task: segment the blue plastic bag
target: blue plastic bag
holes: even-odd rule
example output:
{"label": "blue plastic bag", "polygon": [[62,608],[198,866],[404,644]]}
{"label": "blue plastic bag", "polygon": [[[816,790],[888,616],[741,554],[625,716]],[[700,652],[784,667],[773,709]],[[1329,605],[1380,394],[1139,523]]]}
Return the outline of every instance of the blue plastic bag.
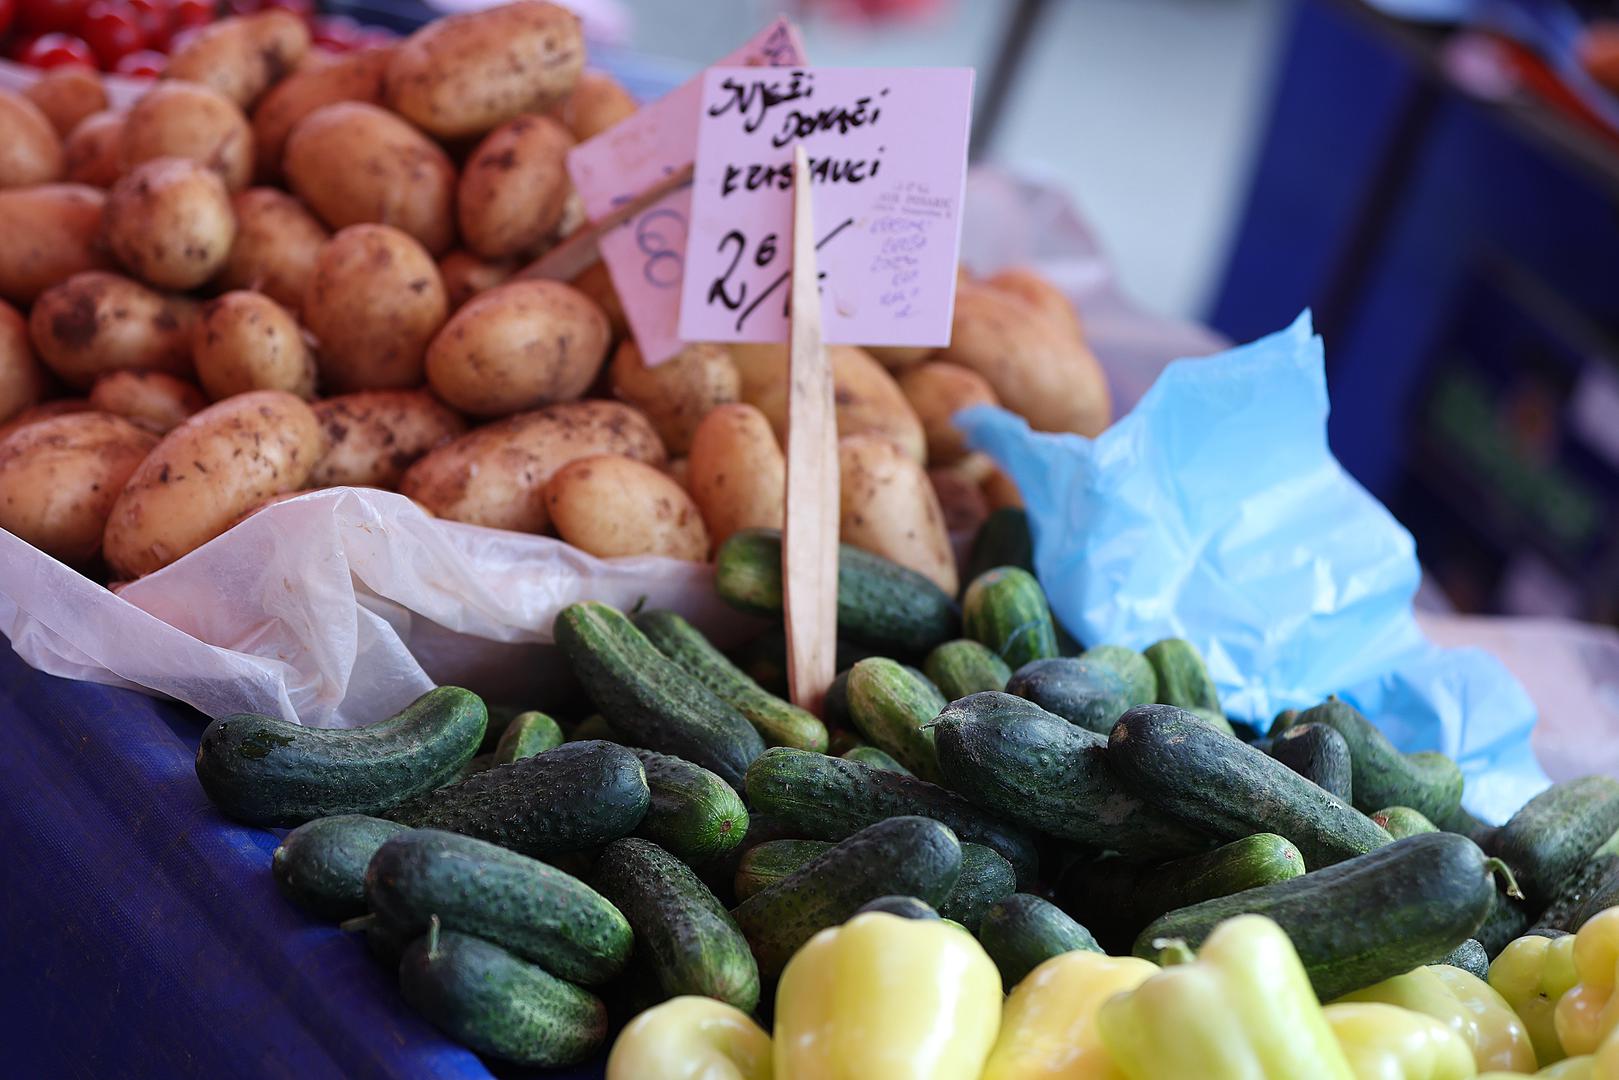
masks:
{"label": "blue plastic bag", "polygon": [[1032,432],[1024,420],[1003,410],[980,405],[955,417],[973,447],[988,452],[1017,483],[1027,503],[1038,573],[1061,623],[1080,641],[1143,647],[1165,637],[1185,637],[1203,653],[1229,715],[1262,725],[1279,709],[1309,707],[1334,692],[1363,710],[1403,751],[1439,750],[1455,758],[1468,778],[1464,804],[1479,817],[1501,821],[1548,782],[1529,746],[1536,709],[1520,684],[1495,658],[1477,649],[1440,649],[1424,639],[1411,606],[1421,576],[1412,537],[1333,457],[1326,442],[1327,401],[1322,345],[1305,313],[1284,331],[1219,355],[1171,363],[1132,411],[1097,438]]}

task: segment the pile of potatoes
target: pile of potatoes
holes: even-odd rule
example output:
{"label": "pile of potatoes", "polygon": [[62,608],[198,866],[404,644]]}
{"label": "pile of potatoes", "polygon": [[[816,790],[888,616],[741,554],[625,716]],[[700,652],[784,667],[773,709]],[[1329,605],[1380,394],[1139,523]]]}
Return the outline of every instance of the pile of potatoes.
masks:
{"label": "pile of potatoes", "polygon": [[[522,269],[583,222],[563,161],[570,147],[626,118],[636,105],[612,78],[588,71],[576,16],[543,0],[519,2],[440,19],[399,43],[335,57],[312,48],[302,21],[280,10],[221,20],[176,50],[163,77],[126,111],[112,111],[94,73],[58,68],[22,95],[0,92],[0,525],[70,565],[115,579],[157,571],[265,505],[301,491],[344,485],[397,490],[440,518],[494,528],[553,534],[597,556],[662,555],[702,561],[736,529],[781,523],[785,486],[786,348],[693,344],[664,365],[645,365],[601,265],[571,283],[523,278]],[[1106,386],[1069,303],[1037,275],[1012,272],[959,284],[952,346],[941,350],[833,348],[845,540],[914,567],[954,592],[957,582],[949,535],[1018,497],[1004,477],[963,446],[948,417],[971,403],[1003,403],[1043,430],[1097,434],[1110,420]]]}

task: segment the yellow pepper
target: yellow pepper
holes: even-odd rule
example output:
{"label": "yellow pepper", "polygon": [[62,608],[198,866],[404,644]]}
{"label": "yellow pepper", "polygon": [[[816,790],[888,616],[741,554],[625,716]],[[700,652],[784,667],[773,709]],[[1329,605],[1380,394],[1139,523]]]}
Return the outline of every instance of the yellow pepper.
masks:
{"label": "yellow pepper", "polygon": [[1073,951],[1046,960],[1023,978],[1003,1007],[1000,1032],[980,1080],[1122,1080],[1123,1074],[1114,1066],[1097,1030],[1096,1013],[1101,1004],[1113,995],[1133,989],[1160,971],[1156,965],[1136,957],[1111,957],[1087,951]]}
{"label": "yellow pepper", "polygon": [[[1542,1069],[1533,1075],[1539,1080],[1619,1080],[1619,1032],[1608,1038],[1594,1055],[1583,1055],[1571,1057]],[[1479,1075],[1478,1080],[1521,1080],[1523,1073],[1492,1072]]]}
{"label": "yellow pepper", "polygon": [[794,955],[784,971],[777,991],[774,1044],[775,1080],[976,1080],[997,1037],[1003,993],[998,969],[971,934],[937,920],[916,920],[873,911],[817,934]]}
{"label": "yellow pepper", "polygon": [[1467,1080],[1478,1074],[1470,1048],[1451,1027],[1429,1016],[1392,1005],[1375,1002],[1341,1002],[1324,1007],[1325,1014],[1357,1080]]}
{"label": "yellow pepper", "polygon": [[606,1080],[771,1080],[771,1039],[749,1016],[729,1004],[705,997],[681,996],[665,1002],[640,1014],[623,1029],[613,1046],[607,1063]]}
{"label": "yellow pepper", "polygon": [[1165,960],[1177,962],[1126,994],[1113,997],[1102,1005],[1096,1018],[1104,1044],[1122,1074],[1131,1080],[1354,1080],[1354,1072],[1340,1049],[1293,946],[1281,928],[1264,916],[1244,915],[1223,922],[1208,937],[1194,962],[1184,947],[1165,950]]}
{"label": "yellow pepper", "polygon": [[1619,1027],[1619,995],[1614,992],[1619,976],[1619,908],[1610,908],[1587,921],[1574,936],[1573,956],[1578,982],[1562,996],[1554,1011],[1555,1028],[1564,1050],[1570,1055],[1591,1054]]}
{"label": "yellow pepper", "polygon": [[1573,954],[1575,938],[1571,935],[1554,939],[1538,936],[1526,936],[1511,942],[1492,962],[1488,974],[1489,985],[1498,991],[1522,1020],[1532,1042],[1538,1062],[1544,1066],[1560,1061],[1565,1054],[1555,1026],[1554,1012],[1559,999],[1579,981]]}
{"label": "yellow pepper", "polygon": [[1478,1069],[1530,1073],[1538,1067],[1533,1046],[1523,1022],[1499,993],[1471,973],[1445,965],[1418,968],[1338,999],[1347,1002],[1380,1002],[1396,1005],[1433,1017],[1454,1029],[1470,1047]]}

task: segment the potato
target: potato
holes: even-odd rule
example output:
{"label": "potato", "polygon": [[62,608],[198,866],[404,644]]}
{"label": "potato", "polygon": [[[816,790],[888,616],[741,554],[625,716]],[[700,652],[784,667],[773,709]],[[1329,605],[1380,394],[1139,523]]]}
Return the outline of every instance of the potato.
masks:
{"label": "potato", "polygon": [[271,298],[252,291],[231,291],[203,306],[193,331],[192,352],[199,381],[210,398],[217,401],[244,392],[265,389],[282,390],[307,400],[315,396],[316,362],[296,320]]}
{"label": "potato", "polygon": [[616,402],[591,400],[549,406],[481,427],[427,454],[408,469],[399,486],[400,492],[418,501],[436,516],[462,522],[532,533],[543,532],[549,523],[543,488],[557,470],[574,459],[599,454],[616,454],[661,467],[666,453],[649,422],[634,409]]}
{"label": "potato", "polygon": [[561,538],[579,549],[601,558],[653,555],[696,561],[707,560],[710,542],[697,506],[679,484],[655,467],[619,455],[597,455],[576,460],[559,469],[545,487],[546,509]]}
{"label": "potato", "polygon": [[865,350],[884,366],[892,371],[898,372],[921,362],[929,357],[935,351],[933,347],[905,346],[864,346]]}
{"label": "potato", "polygon": [[448,315],[447,300],[435,263],[421,245],[405,233],[387,226],[366,224],[341,229],[320,251],[302,306],[303,322],[317,337],[321,381],[330,391],[415,387],[424,380],[424,353]]}
{"label": "potato", "polygon": [[13,431],[59,416],[94,411],[86,398],[62,398],[48,401],[27,408],[7,422],[0,425],[0,442],[4,441]]}
{"label": "potato", "polygon": [[926,362],[899,373],[899,385],[922,423],[927,441],[927,461],[934,465],[948,465],[960,460],[967,452],[965,439],[952,423],[953,414],[961,410],[977,404],[999,405],[999,401],[989,383],[973,370],[954,364],[942,362]]}
{"label": "potato", "polygon": [[252,188],[233,197],[233,209],[237,222],[236,237],[217,283],[228,289],[250,289],[261,292],[296,314],[300,311],[322,247],[330,238],[330,232],[294,197],[273,188]]}
{"label": "potato", "polygon": [[202,163],[220,174],[231,191],[246,189],[254,173],[252,133],[245,115],[234,102],[209,87],[187,82],[159,82],[134,103],[125,118],[121,146],[122,165],[126,169],[159,157],[183,157]]}
{"label": "potato", "polygon": [[[860,348],[836,345],[827,347],[833,370],[837,425],[839,436],[867,433],[883,434],[919,464],[926,461],[926,442],[922,424],[892,375]],[[760,409],[768,418],[784,446],[786,441],[788,405],[787,350],[785,344],[732,350],[742,379],[742,398]]]}
{"label": "potato", "polygon": [[0,191],[0,283],[0,297],[17,304],[30,304],[49,288],[82,271],[111,267],[111,261],[100,238],[105,194],[98,189],[78,184],[52,184]]}
{"label": "potato", "polygon": [[497,7],[439,18],[416,31],[396,49],[387,69],[385,84],[386,104],[418,127],[442,139],[483,134],[524,113],[541,112],[563,100],[571,92],[583,68],[585,48],[578,17],[562,7],[539,0],[522,0]]}
{"label": "potato", "polygon": [[185,298],[164,295],[128,278],[107,272],[92,271],[74,275],[43,294],[30,312],[30,337],[37,355],[62,380],[75,388],[88,388],[102,375],[116,370],[156,370],[187,379],[192,374],[191,335],[197,304]]}
{"label": "potato", "polygon": [[994,468],[983,481],[981,486],[991,511],[1006,508],[1020,508],[1024,506],[1024,501],[1014,481],[1002,470]]}
{"label": "potato", "polygon": [[457,310],[475,295],[506,282],[517,270],[517,263],[512,260],[486,261],[467,251],[458,250],[451,252],[439,259],[438,264],[451,312]]}
{"label": "potato", "polygon": [[576,400],[590,387],[602,365],[609,341],[606,317],[586,296],[564,283],[530,279],[503,284],[475,296],[450,318],[427,349],[426,371],[429,384],[440,398],[459,411],[478,416],[504,416],[552,403]]}
{"label": "potato", "polygon": [[601,308],[608,318],[612,336],[615,341],[621,340],[628,336],[628,324],[623,307],[604,261],[597,261],[576,277],[572,283],[574,287],[589,297]]}
{"label": "potato", "polygon": [[510,258],[537,250],[556,233],[571,186],[564,159],[575,142],[566,127],[545,116],[523,115],[489,133],[468,158],[457,188],[457,214],[463,243],[473,252],[487,259]]}
{"label": "potato", "polygon": [[979,484],[967,473],[955,467],[928,469],[928,478],[942,511],[947,532],[951,534],[974,534],[989,514],[988,501]]}
{"label": "potato", "polygon": [[94,409],[119,416],[143,429],[162,435],[208,405],[208,400],[196,385],[163,372],[126,370],[109,373],[97,379],[89,394],[89,404]]}
{"label": "potato", "polygon": [[296,67],[309,47],[310,37],[303,20],[286,11],[271,10],[229,18],[203,27],[171,53],[163,74],[164,80],[184,80],[208,86],[244,109],[251,108],[260,96]]}
{"label": "potato", "polygon": [[45,373],[35,358],[29,341],[27,320],[10,305],[0,302],[0,424],[4,424],[41,400],[48,389]]}
{"label": "potato", "polygon": [[54,417],[17,430],[0,442],[0,525],[54,558],[75,567],[90,563],[101,549],[103,533],[110,512],[127,479],[158,442],[157,436],[119,418],[96,411]]}
{"label": "potato", "polygon": [[396,116],[376,106],[360,102],[340,102],[318,108],[296,124],[287,139],[283,167],[291,187],[326,224],[335,229],[358,223],[385,223],[414,237],[434,256],[448,250],[454,239],[453,203],[456,179],[453,165],[442,149]]}
{"label": "potato", "polygon": [[110,103],[100,78],[94,71],[76,66],[63,66],[47,70],[25,90],[24,94],[50,122],[59,136],[65,139],[85,118],[107,109]]}
{"label": "potato", "polygon": [[653,424],[671,454],[687,454],[698,425],[712,408],[740,400],[740,378],[724,344],[699,343],[687,345],[680,353],[658,365],[647,367],[635,341],[626,339],[618,348],[609,369],[613,395],[641,410]]}
{"label": "potato", "polygon": [[193,289],[216,275],[224,266],[235,238],[236,222],[228,191],[222,179],[206,166],[186,158],[155,158],[135,166],[114,184],[108,195],[104,216],[105,237],[115,257],[136,276],[155,287],[177,290]]}
{"label": "potato", "polygon": [[839,439],[840,496],[840,540],[922,573],[950,595],[955,596],[960,582],[939,499],[921,466],[886,437],[874,433],[849,436]]}
{"label": "potato", "polygon": [[63,145],[64,157],[64,176],[67,181],[103,188],[110,187],[123,172],[122,141],[126,115],[120,112],[102,111],[86,117],[66,137]]}
{"label": "potato", "polygon": [[713,543],[717,546],[741,529],[759,527],[782,528],[785,503],[785,459],[767,417],[751,405],[739,403],[718,406],[707,414],[697,428],[690,447],[687,485],[700,509]]}
{"label": "potato", "polygon": [[325,434],[326,450],[309,477],[311,487],[367,486],[391,489],[398,484],[407,467],[429,451],[466,431],[464,420],[424,390],[372,390],[334,397],[315,403],[313,408]]}
{"label": "potato", "polygon": [[381,102],[383,74],[392,51],[390,46],[349,53],[324,64],[305,64],[283,79],[265,94],[254,110],[252,120],[256,163],[261,176],[272,178],[280,175],[285,143],[292,128],[308,114],[325,105],[343,101]]}
{"label": "potato", "polygon": [[166,566],[224,531],[247,510],[273,495],[302,488],[322,449],[321,429],[308,404],[282,391],[264,390],[238,395],[204,409],[164,436],[131,476],[113,506],[104,535],[104,554],[114,573],[129,577],[144,575]]}
{"label": "potato", "polygon": [[665,464],[664,472],[678,484],[689,492],[690,466],[688,457],[680,457],[671,459]]}
{"label": "potato", "polygon": [[41,184],[60,179],[64,168],[63,152],[60,137],[48,118],[35,104],[23,96],[0,88],[0,189]]}
{"label": "potato", "polygon": [[572,92],[551,110],[551,115],[567,127],[578,141],[582,142],[594,137],[632,115],[638,109],[635,99],[614,77],[604,72],[585,71],[580,74]]}
{"label": "potato", "polygon": [[1083,328],[1077,311],[1064,293],[1050,280],[1031,268],[1015,267],[997,272],[985,280],[985,284],[1019,296],[1078,337],[1083,337]]}

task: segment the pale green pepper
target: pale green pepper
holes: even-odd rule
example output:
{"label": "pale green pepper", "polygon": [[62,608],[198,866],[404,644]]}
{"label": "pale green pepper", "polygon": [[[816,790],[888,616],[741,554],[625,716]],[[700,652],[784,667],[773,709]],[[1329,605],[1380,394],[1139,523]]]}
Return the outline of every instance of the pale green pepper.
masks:
{"label": "pale green pepper", "polygon": [[1470,1047],[1478,1069],[1530,1073],[1538,1067],[1535,1052],[1524,1023],[1501,995],[1471,973],[1446,965],[1423,967],[1344,996],[1342,1002],[1380,1002],[1396,1005],[1433,1017],[1453,1028]]}
{"label": "pale green pepper", "polygon": [[1574,961],[1575,936],[1570,935],[1554,939],[1541,936],[1526,936],[1510,942],[1489,966],[1488,979],[1490,986],[1499,992],[1523,1022],[1532,1042],[1538,1063],[1544,1066],[1560,1061],[1566,1056],[1556,1030],[1554,1014],[1558,1001],[1579,981]]}
{"label": "pale green pepper", "polygon": [[1112,957],[1084,950],[1065,953],[1046,960],[1022,979],[1004,1004],[999,1036],[979,1080],[1118,1080],[1122,1075],[1114,1066],[1097,1030],[1096,1013],[1102,1003],[1117,993],[1132,990],[1159,972],[1155,964],[1135,957]]}
{"label": "pale green pepper", "polygon": [[703,997],[682,995],[641,1013],[621,1032],[609,1054],[605,1080],[771,1080],[771,1039],[751,1018],[730,1004]]}
{"label": "pale green pepper", "polygon": [[1471,1049],[1451,1027],[1429,1016],[1392,1005],[1375,1002],[1341,1002],[1324,1007],[1325,1014],[1357,1080],[1467,1080],[1478,1075]]}

